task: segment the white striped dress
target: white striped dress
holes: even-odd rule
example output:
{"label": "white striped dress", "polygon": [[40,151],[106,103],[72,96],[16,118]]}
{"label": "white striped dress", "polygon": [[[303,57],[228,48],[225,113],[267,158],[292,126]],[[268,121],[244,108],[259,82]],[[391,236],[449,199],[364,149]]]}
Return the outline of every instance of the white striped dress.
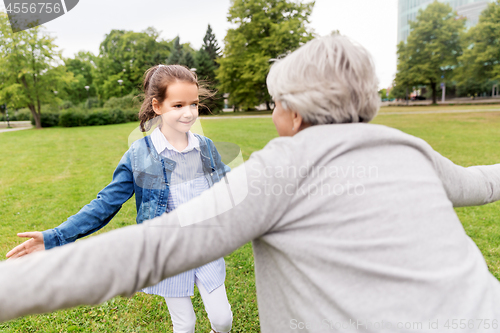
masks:
{"label": "white striped dress", "polygon": [[[166,213],[170,212],[183,203],[186,202],[199,195],[209,187],[208,181],[204,176],[200,154],[199,140],[190,132],[188,132],[188,145],[181,153],[169,143],[158,127],[151,133],[151,139],[156,150],[161,157],[176,161],[176,166],[171,176]],[[195,276],[199,279],[209,293],[223,284],[225,279],[225,263],[223,257],[207,264],[166,279],[156,285],[143,289],[142,291],[149,294],[154,294],[166,297],[181,297],[192,296],[194,293]]]}

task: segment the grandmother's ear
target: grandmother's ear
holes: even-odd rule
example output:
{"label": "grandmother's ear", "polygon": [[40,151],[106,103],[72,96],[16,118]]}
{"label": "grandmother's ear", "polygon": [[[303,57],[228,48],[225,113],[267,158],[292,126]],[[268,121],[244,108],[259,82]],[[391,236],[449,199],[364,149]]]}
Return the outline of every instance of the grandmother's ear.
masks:
{"label": "grandmother's ear", "polygon": [[296,133],[304,129],[305,128],[309,127],[309,126],[304,120],[302,116],[298,112],[294,111],[289,111],[291,112],[291,116],[293,127],[293,131]]}

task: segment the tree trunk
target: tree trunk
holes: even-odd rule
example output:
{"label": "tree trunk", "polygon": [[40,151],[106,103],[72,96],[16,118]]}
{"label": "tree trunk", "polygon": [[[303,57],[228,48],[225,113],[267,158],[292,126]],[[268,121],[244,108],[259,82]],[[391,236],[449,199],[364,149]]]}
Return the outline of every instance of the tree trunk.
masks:
{"label": "tree trunk", "polygon": [[41,124],[41,120],[40,113],[37,113],[34,105],[30,105],[28,106],[30,110],[35,121],[35,125],[37,129],[41,129],[42,128]]}
{"label": "tree trunk", "polygon": [[431,81],[432,96],[432,100],[433,100],[432,104],[437,104],[437,98],[436,83]]}

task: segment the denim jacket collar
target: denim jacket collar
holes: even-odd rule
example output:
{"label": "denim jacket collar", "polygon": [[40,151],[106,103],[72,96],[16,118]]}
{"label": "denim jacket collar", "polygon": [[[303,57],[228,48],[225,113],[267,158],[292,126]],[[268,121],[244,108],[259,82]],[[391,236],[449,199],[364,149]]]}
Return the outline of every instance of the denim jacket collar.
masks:
{"label": "denim jacket collar", "polygon": [[[170,159],[162,157],[158,154],[153,144],[149,135],[144,137],[150,156],[155,160],[163,164],[165,168],[171,172],[175,169],[176,162]],[[206,141],[203,137],[195,133],[193,133],[199,141],[201,159],[203,164],[208,170],[215,171],[210,160],[209,148]]]}

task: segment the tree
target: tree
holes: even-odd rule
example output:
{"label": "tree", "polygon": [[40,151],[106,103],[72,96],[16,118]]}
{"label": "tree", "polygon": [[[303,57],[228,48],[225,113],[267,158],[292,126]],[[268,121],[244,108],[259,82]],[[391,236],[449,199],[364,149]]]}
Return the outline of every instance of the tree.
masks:
{"label": "tree", "polygon": [[457,70],[457,87],[460,92],[473,95],[480,92],[491,91],[492,85],[500,81],[500,2],[489,4],[488,8],[483,11],[476,26],[472,27],[465,36],[463,44],[463,55],[459,58],[460,66]]}
{"label": "tree", "polygon": [[171,49],[171,53],[167,60],[168,64],[180,64],[180,61],[183,55],[182,46],[180,43],[180,38],[178,35],[173,41],[173,45]]}
{"label": "tree", "polygon": [[168,64],[176,64],[183,65],[189,68],[194,68],[197,66],[195,58],[193,55],[195,51],[190,47],[189,43],[181,44],[179,35],[172,42],[171,53],[167,61]]}
{"label": "tree", "polygon": [[[85,101],[90,96],[97,96],[96,88],[93,82],[93,73],[95,70],[95,56],[90,52],[80,51],[72,58],[68,58],[64,59],[65,66],[69,72],[73,73],[75,80],[65,90],[69,100],[76,104]],[[85,90],[85,86],[89,86],[89,91]]]}
{"label": "tree", "polygon": [[207,81],[211,83],[215,83],[215,71],[217,68],[217,64],[214,59],[211,58],[208,52],[203,49],[203,47],[196,53],[197,73],[199,79]]}
{"label": "tree", "polygon": [[[197,73],[199,79],[203,81],[212,88],[217,86],[218,84],[216,77],[215,71],[218,67],[218,63],[216,61],[220,55],[220,48],[209,24],[203,41],[203,44],[199,51],[196,53]],[[202,102],[208,107],[206,108],[201,108],[200,111],[201,114],[209,113],[208,110],[214,111],[223,109],[223,95],[221,92],[217,92],[214,96]]]}
{"label": "tree", "polygon": [[246,108],[252,108],[265,102],[269,110],[271,98],[266,87],[266,77],[269,71],[271,60],[294,50],[312,38],[312,33],[308,31],[306,25],[309,21],[314,2],[305,3],[286,0],[232,0],[232,5],[228,14],[228,21],[237,27],[228,30],[225,40],[224,56],[217,61],[221,67],[215,71],[222,91],[229,93],[229,103]]}
{"label": "tree", "polygon": [[409,96],[407,96],[408,90],[407,92],[408,86],[402,85],[396,85],[396,82],[393,82],[393,86],[389,93],[389,99],[405,99]]}
{"label": "tree", "polygon": [[395,81],[397,86],[407,86],[426,85],[430,87],[432,91],[433,104],[437,102],[437,87],[439,83],[450,80],[454,69],[458,64],[458,57],[462,54],[461,37],[465,28],[465,19],[458,18],[449,5],[435,1],[423,10],[419,10],[416,21],[410,22],[411,31],[406,43],[402,42],[398,45],[398,70]]}
{"label": "tree", "polygon": [[208,25],[206,33],[203,39],[203,44],[199,51],[196,53],[197,71],[198,77],[203,80],[206,80],[212,83],[216,83],[216,79],[215,70],[219,67],[216,61],[220,56],[220,48],[216,39],[216,37],[213,33],[210,25]]}
{"label": "tree", "polygon": [[[112,30],[105,38],[100,47],[99,56],[95,59],[96,67],[93,73],[94,82],[99,96],[103,99],[107,99],[136,91],[140,88],[144,72],[149,68],[158,64],[165,63],[170,55],[170,51],[172,43],[159,39],[160,32],[152,28],[147,28],[145,31],[139,32],[120,30]],[[117,80],[124,80],[121,87],[117,82]]]}
{"label": "tree", "polygon": [[214,60],[220,57],[220,48],[216,39],[216,37],[212,30],[210,23],[207,28],[207,30],[203,40],[203,47],[202,45],[203,50],[207,52],[210,58]]}
{"label": "tree", "polygon": [[181,64],[191,69],[197,67],[196,61],[191,52],[183,52],[183,54],[179,62]]}
{"label": "tree", "polygon": [[30,29],[13,33],[6,14],[0,13],[0,104],[6,103],[11,108],[28,107],[35,121],[36,128],[41,128],[41,108],[43,104],[55,103],[61,100],[54,93],[62,91],[63,87],[74,80],[72,73],[67,72],[65,66],[61,65],[61,54],[56,51],[57,47],[54,43],[54,39],[44,32],[42,25]]}
{"label": "tree", "polygon": [[381,99],[382,100],[387,99],[388,97],[387,90],[388,89],[384,88],[378,91],[378,92]]}

